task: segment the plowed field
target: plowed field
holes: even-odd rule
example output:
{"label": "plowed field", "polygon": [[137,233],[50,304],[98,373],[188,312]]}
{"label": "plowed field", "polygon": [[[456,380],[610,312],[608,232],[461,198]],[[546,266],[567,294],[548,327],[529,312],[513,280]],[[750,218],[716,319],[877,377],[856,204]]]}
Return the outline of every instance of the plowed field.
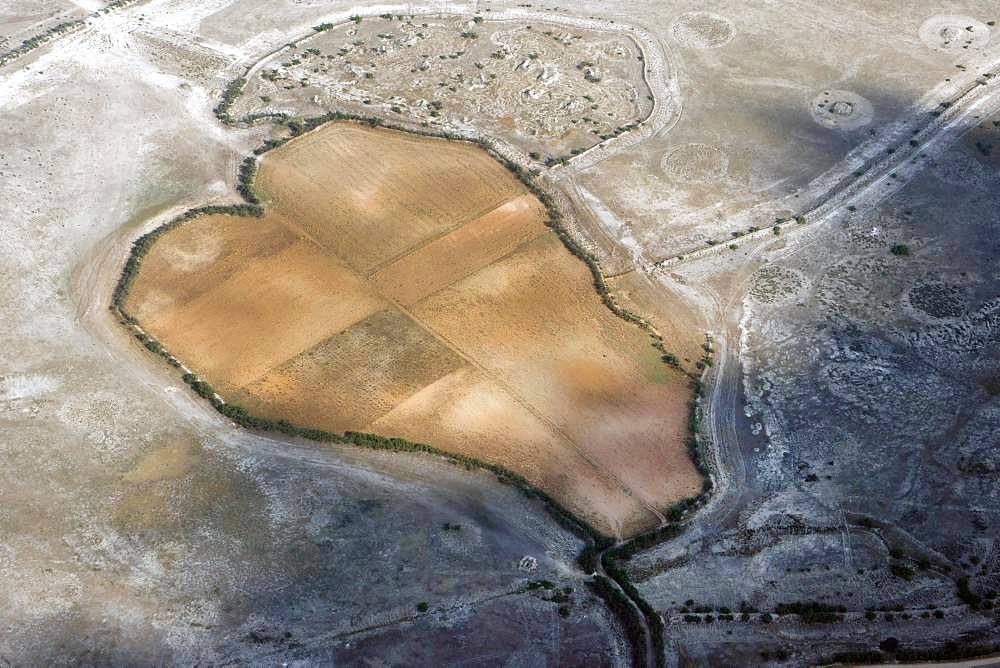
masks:
{"label": "plowed field", "polygon": [[687,388],[682,375],[664,366],[644,331],[615,317],[598,299],[587,266],[571,255],[545,225],[545,208],[509,172],[476,146],[345,123],[329,124],[268,154],[261,162],[257,186],[268,206],[263,219],[204,215],[163,235],[148,254],[126,305],[148,331],[229,400],[261,416],[332,431],[355,430],[402,437],[505,466],[521,474],[605,532],[626,535],[654,526],[657,511],[699,490],[700,478],[685,450]]}

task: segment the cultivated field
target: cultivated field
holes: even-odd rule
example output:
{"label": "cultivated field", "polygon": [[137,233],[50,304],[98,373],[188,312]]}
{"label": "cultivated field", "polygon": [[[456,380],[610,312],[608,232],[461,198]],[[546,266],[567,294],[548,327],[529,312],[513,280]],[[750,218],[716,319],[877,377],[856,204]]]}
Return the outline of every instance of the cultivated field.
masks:
{"label": "cultivated field", "polygon": [[590,272],[545,225],[545,207],[518,181],[479,147],[347,123],[329,124],[266,155],[256,183],[269,208],[263,219],[205,215],[168,233],[151,249],[126,306],[149,332],[229,400],[265,417],[332,431],[354,430],[403,437],[508,467],[550,493],[605,532],[626,535],[655,525],[657,511],[700,490],[700,478],[686,450],[688,378],[664,365],[646,333],[609,312],[593,289]]}

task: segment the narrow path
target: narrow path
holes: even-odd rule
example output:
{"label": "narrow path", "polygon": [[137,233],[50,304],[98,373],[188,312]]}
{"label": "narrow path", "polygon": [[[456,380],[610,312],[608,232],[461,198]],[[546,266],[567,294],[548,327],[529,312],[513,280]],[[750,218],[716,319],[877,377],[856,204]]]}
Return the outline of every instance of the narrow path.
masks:
{"label": "narrow path", "polygon": [[[377,614],[382,620],[362,625],[356,625],[310,636],[308,640],[311,645],[327,644],[369,632],[390,628],[417,621],[424,617],[446,615],[450,613],[462,613],[472,608],[501,599],[529,593],[526,587],[516,585],[503,589],[484,593],[468,600],[459,600],[447,605],[439,605],[424,612],[405,612],[399,609],[389,610]],[[281,646],[279,642],[279,647],[263,650],[251,656],[241,654],[238,660],[224,661],[219,665],[244,665],[249,661],[260,661],[264,659],[294,655],[294,648],[289,646]]]}

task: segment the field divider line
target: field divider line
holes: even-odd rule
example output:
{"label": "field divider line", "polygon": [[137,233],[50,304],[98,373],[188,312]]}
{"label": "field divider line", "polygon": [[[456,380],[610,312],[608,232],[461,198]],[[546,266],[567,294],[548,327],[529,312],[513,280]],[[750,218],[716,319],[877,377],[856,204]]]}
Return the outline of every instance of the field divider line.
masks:
{"label": "field divider line", "polygon": [[[520,191],[466,215],[450,226],[382,261],[364,271],[363,278],[369,278],[376,273],[399,260],[433,242],[471,223],[522,197],[533,194],[528,189],[518,182]],[[302,135],[297,141],[309,140],[291,149],[286,149],[283,153],[289,158],[300,156],[304,149],[320,146],[329,141],[318,137],[309,138]],[[390,128],[377,128],[378,130],[391,133],[394,137],[403,135],[406,140],[410,139],[407,132]],[[460,143],[463,147],[478,148],[476,144],[467,140],[442,140],[447,143]],[[308,179],[308,174],[299,169],[294,163],[289,166],[296,173]],[[310,236],[310,240],[317,241]],[[305,232],[296,227],[301,232]]]}
{"label": "field divider line", "polygon": [[537,408],[514,391],[492,371],[488,369],[447,338],[419,318],[403,304],[383,293],[370,281],[349,265],[334,251],[315,239],[284,215],[277,217],[293,231],[300,234],[339,262],[360,281],[369,286],[372,293],[391,304],[454,353],[490,379],[533,416],[558,434],[574,450],[598,472],[615,483],[629,496],[637,500],[662,524],[666,523],[666,518],[655,506],[649,503],[628,486],[620,477],[601,466],[562,429],[550,419],[539,412]]}
{"label": "field divider line", "polygon": [[236,394],[251,385],[261,380],[273,371],[282,367],[303,354],[317,349],[328,341],[334,336],[346,331],[385,309],[384,307],[380,307],[357,318],[344,325],[341,329],[332,332],[315,342],[296,352],[265,369],[262,373],[238,385],[232,386],[232,394]]}
{"label": "field divider line", "polygon": [[457,223],[427,238],[366,270],[365,278],[370,279],[380,271],[389,267],[397,262],[422,249],[434,242],[451,234],[466,226],[474,223],[504,206],[531,193],[526,190],[522,193],[508,198],[493,206],[488,207],[480,212],[474,213],[464,217]]}
{"label": "field divider line", "polygon": [[543,226],[543,229],[537,234],[523,241],[509,251],[491,261],[489,264],[468,271],[462,274],[447,284],[413,302],[409,307],[415,307],[428,299],[453,286],[459,282],[481,271],[487,267],[505,260],[524,250],[529,245],[537,241],[548,234],[556,234],[551,228]]}
{"label": "field divider line", "polygon": [[562,429],[549,418],[540,412],[533,404],[522,397],[509,385],[494,372],[483,365],[469,354],[464,352],[460,347],[421,319],[404,306],[392,300],[397,307],[418,325],[427,331],[495,383],[527,411],[565,440],[567,444],[600,473],[615,482],[629,496],[637,500],[661,522],[665,522],[666,518],[652,505],[648,503],[636,493],[619,477],[599,464]]}

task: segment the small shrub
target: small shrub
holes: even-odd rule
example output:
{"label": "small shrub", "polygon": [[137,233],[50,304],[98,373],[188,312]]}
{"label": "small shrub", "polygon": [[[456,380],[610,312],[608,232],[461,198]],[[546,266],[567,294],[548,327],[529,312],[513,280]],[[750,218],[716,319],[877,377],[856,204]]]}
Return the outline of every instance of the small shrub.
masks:
{"label": "small shrub", "polygon": [[907,581],[911,581],[914,576],[914,571],[908,566],[901,564],[892,564],[890,567],[890,572],[897,578]]}

